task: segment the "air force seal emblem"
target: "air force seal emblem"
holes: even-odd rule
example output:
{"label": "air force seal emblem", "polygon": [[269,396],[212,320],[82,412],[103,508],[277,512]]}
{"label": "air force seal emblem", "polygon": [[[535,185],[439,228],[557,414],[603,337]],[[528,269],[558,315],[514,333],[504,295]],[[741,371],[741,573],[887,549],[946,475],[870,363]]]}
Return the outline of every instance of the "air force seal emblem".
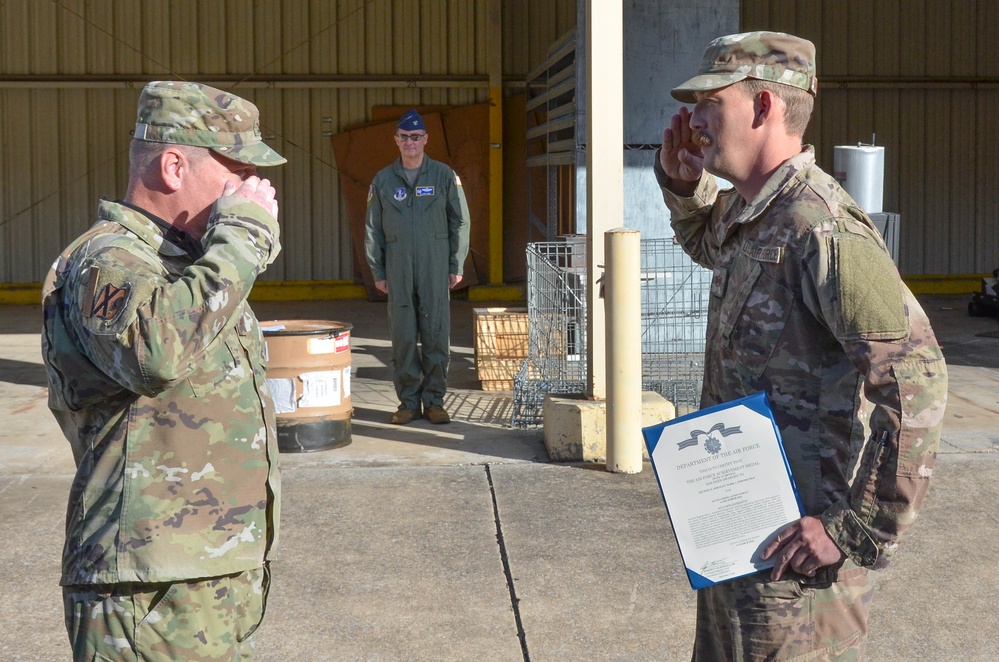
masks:
{"label": "air force seal emblem", "polygon": [[405,187],[399,187],[395,189],[394,198],[397,201],[402,201],[407,198],[407,193]]}

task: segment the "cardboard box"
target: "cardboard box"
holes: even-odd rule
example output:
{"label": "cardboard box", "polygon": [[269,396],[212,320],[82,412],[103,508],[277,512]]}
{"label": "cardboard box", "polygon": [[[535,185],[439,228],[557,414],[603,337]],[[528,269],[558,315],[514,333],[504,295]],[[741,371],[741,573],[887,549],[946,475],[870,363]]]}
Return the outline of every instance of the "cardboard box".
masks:
{"label": "cardboard box", "polygon": [[529,354],[527,308],[515,308],[493,307],[491,308],[474,308],[473,339],[477,374],[482,384],[483,390],[512,390],[514,378],[522,362]]}

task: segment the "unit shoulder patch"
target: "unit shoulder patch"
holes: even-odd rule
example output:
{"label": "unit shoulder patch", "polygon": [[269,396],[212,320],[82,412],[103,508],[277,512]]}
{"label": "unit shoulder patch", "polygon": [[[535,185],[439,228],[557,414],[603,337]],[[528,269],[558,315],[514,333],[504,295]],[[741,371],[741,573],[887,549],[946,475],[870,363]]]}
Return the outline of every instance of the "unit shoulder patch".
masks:
{"label": "unit shoulder patch", "polygon": [[120,286],[107,283],[99,290],[92,290],[89,305],[85,306],[83,313],[84,315],[109,322],[113,322],[125,309],[131,289],[127,283]]}

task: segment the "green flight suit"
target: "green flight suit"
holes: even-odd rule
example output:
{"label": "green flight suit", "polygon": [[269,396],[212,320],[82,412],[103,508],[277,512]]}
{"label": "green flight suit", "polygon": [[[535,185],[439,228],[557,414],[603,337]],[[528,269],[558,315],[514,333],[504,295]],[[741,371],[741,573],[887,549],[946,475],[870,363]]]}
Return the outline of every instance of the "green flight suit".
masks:
{"label": "green flight suit", "polygon": [[366,217],[366,258],[375,280],[386,280],[388,284],[388,317],[393,351],[393,380],[401,406],[407,409],[424,409],[433,405],[443,406],[449,359],[450,307],[449,274],[461,275],[469,247],[469,211],[460,180],[450,167],[425,156],[413,187],[408,182],[399,159],[377,173],[369,189]]}

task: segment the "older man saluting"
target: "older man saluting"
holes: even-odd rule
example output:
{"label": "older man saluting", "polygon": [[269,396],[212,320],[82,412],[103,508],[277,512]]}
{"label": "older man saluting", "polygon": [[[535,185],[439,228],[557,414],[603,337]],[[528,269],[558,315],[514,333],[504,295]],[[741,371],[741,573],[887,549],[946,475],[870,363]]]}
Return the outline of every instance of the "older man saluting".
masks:
{"label": "older man saluting", "polygon": [[130,154],[129,186],[123,201],[101,200],[97,222],[58,257],[43,286],[43,351],[49,383],[49,405],[70,443],[77,466],[68,504],[62,575],[66,624],[75,660],[217,660],[250,659],[255,631],[263,618],[270,577],[268,563],[277,539],[280,488],[274,407],[266,387],[263,338],[247,297],[256,279],[280,251],[275,190],[255,169],[286,162],[261,140],[256,106],[232,94],[194,82],[152,82],[141,91]]}

